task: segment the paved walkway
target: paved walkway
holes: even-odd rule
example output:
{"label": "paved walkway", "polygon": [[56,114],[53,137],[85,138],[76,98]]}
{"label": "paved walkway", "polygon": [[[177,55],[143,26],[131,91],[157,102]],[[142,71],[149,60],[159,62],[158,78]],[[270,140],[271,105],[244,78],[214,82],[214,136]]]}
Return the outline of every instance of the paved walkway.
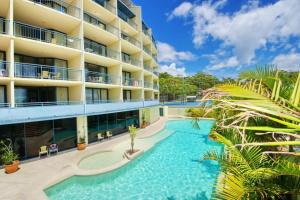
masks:
{"label": "paved walkway", "polygon": [[[78,173],[78,169],[77,165],[80,160],[86,156],[94,153],[100,151],[112,150],[114,146],[125,141],[129,141],[129,137],[127,133],[120,136],[110,140],[88,146],[86,150],[82,151],[73,150],[69,152],[62,153],[56,156],[25,163],[20,165],[21,169],[17,172],[9,175],[5,174],[3,168],[0,172],[0,200],[44,200],[48,198],[42,190],[62,180]],[[158,121],[144,129],[139,130],[137,138],[149,136],[161,130],[168,119],[164,117]],[[120,162],[118,167],[127,163],[129,161],[124,159],[124,160]]]}

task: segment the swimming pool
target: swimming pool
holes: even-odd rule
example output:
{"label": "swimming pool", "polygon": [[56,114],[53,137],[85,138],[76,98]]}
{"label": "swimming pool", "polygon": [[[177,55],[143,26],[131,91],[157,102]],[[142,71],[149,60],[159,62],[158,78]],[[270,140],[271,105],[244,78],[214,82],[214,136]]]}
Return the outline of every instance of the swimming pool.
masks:
{"label": "swimming pool", "polygon": [[201,200],[210,199],[212,194],[213,186],[219,173],[219,168],[217,163],[213,161],[198,161],[208,149],[216,149],[221,151],[222,147],[212,141],[208,140],[207,136],[214,122],[209,120],[203,120],[199,121],[201,129],[194,129],[190,120],[173,120],[166,123],[166,129],[174,132],[171,135],[157,144],[143,155],[121,168],[109,173],[93,176],[74,176],[45,190],[45,191],[50,200],[86,200],[158,200],[162,199],[167,200]]}

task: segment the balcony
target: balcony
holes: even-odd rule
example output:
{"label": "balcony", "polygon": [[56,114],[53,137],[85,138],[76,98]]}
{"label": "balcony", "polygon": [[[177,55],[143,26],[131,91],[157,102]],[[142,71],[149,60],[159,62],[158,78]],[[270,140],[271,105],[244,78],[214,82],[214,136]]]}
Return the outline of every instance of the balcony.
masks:
{"label": "balcony", "polygon": [[139,48],[141,48],[141,43],[137,40],[132,37],[122,34],[121,35],[122,39],[123,39],[134,45]]}
{"label": "balcony", "polygon": [[123,55],[122,57],[122,61],[129,64],[139,67],[141,67],[141,61],[137,59],[130,57],[128,58],[127,56],[126,59]]}
{"label": "balcony", "polygon": [[9,30],[9,20],[5,20],[7,19],[0,18],[0,34],[8,34]]}
{"label": "balcony", "polygon": [[26,24],[25,24],[18,22],[14,22],[14,36],[19,37],[38,41],[57,45],[68,47],[76,49],[80,49],[81,43],[80,45],[81,41],[79,38],[69,36],[60,32],[33,26]]}
{"label": "balcony", "polygon": [[144,64],[144,69],[151,73],[153,73],[153,68],[148,65],[149,64]]}
{"label": "balcony", "polygon": [[148,55],[151,55],[151,50],[148,48],[144,46],[143,49]]}
{"label": "balcony", "polygon": [[120,18],[127,23],[133,28],[136,30],[137,30],[137,25],[132,18],[128,17],[124,12],[119,9],[118,12],[118,14],[119,18]]}
{"label": "balcony", "polygon": [[63,13],[70,15],[77,18],[80,18],[81,14],[80,8],[77,7],[67,3],[65,1],[59,0],[29,0],[31,1],[38,4],[42,5],[60,12]]}
{"label": "balcony", "polygon": [[84,47],[86,52],[95,54],[106,57],[114,59],[119,60],[120,55],[119,52],[116,51],[108,48],[106,47],[105,46],[93,41],[85,39],[84,43]]}
{"label": "balcony", "polygon": [[103,7],[114,14],[116,14],[116,7],[115,7],[106,1],[104,0],[91,0],[94,2]]}
{"label": "balcony", "polygon": [[9,71],[8,71],[10,64],[10,62],[4,61],[0,61],[0,78],[3,77],[8,77],[9,75]]}
{"label": "balcony", "polygon": [[155,61],[157,64],[158,62],[158,60],[157,55],[153,54],[152,57]]}
{"label": "balcony", "polygon": [[153,73],[154,75],[159,76],[159,72],[156,70],[154,70]]}
{"label": "balcony", "polygon": [[144,88],[152,89],[153,87],[153,83],[145,81],[144,84]]}
{"label": "balcony", "polygon": [[87,71],[85,72],[86,76],[86,82],[98,83],[103,84],[109,84],[120,85],[121,81],[121,77],[117,76],[110,75],[105,73],[103,73],[92,71]]}
{"label": "balcony", "polygon": [[71,81],[80,81],[82,80],[81,75],[81,70],[62,67],[49,66],[36,64],[20,63],[15,63],[15,77],[22,78],[41,79],[46,80],[50,80]]}
{"label": "balcony", "polygon": [[142,81],[143,80],[138,80],[131,78],[125,78],[127,79],[123,79],[122,84],[124,86],[140,87],[141,87],[143,86]]}
{"label": "balcony", "polygon": [[153,84],[153,89],[155,90],[159,90],[159,85],[156,83]]}
{"label": "balcony", "polygon": [[119,30],[118,28],[108,24],[103,23],[99,18],[89,13],[85,12],[84,15],[84,21],[95,26],[97,26],[97,27],[102,29],[103,30],[108,32],[118,37],[119,37]]}

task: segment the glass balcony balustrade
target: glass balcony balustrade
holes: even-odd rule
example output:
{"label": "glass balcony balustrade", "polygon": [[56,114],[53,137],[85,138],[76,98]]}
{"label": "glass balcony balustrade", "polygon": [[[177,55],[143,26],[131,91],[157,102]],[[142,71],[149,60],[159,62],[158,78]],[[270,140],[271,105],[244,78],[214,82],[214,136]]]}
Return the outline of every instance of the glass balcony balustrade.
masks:
{"label": "glass balcony balustrade", "polygon": [[86,76],[86,82],[98,83],[103,84],[109,84],[120,85],[121,81],[120,82],[121,78],[118,76],[116,76],[110,75],[106,73],[102,73],[93,71],[88,71],[88,70],[85,72]]}
{"label": "glass balcony balustrade", "polygon": [[98,43],[94,42],[90,40],[86,40],[86,38],[84,42],[84,47],[86,52],[92,53],[106,57],[111,58],[118,60],[119,60],[120,54],[120,53],[116,51],[106,47],[105,46]]}
{"label": "glass balcony balustrade", "polygon": [[108,2],[104,0],[93,0],[94,2],[103,7],[114,14],[116,14],[116,7],[115,7]]}
{"label": "glass balcony balustrade", "polygon": [[138,80],[133,78],[126,78],[122,80],[122,81],[123,86],[131,86],[136,87],[140,87],[144,86],[142,84],[142,80]]}

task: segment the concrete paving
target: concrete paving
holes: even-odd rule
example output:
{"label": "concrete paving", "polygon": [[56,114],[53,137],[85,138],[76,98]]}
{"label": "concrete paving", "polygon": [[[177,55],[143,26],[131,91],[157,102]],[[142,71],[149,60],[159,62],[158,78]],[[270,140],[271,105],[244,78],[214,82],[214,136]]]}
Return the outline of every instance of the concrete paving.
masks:
{"label": "concrete paving", "polygon": [[[118,168],[129,162],[129,160],[125,159],[107,169],[99,169],[98,171],[90,172],[84,172],[78,168],[78,162],[85,157],[94,153],[104,151],[112,151],[115,146],[125,141],[129,141],[129,134],[124,134],[105,141],[89,145],[86,150],[82,151],[72,150],[67,152],[63,152],[57,155],[29,162],[23,163],[20,166],[20,170],[13,174],[5,174],[3,168],[0,172],[0,200],[46,200],[47,197],[43,191],[46,188],[73,175],[83,175],[85,174],[108,171]],[[163,117],[156,122],[144,129],[139,129],[137,138],[141,138],[150,136],[158,132],[163,129],[168,118]]]}

